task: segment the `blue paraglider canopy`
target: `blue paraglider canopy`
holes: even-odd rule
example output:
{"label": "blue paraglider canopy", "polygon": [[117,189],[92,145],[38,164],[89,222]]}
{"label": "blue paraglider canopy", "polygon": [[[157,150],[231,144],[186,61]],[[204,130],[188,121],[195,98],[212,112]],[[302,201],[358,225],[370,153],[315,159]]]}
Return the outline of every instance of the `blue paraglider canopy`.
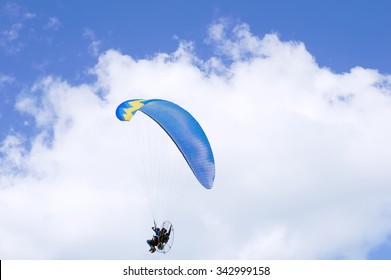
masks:
{"label": "blue paraglider canopy", "polygon": [[180,151],[187,162],[193,173],[202,186],[208,189],[212,189],[215,176],[215,166],[213,153],[206,135],[200,125],[191,114],[181,107],[169,101],[158,99],[132,99],[122,103],[117,107],[116,114],[117,118],[122,121],[130,121],[136,112],[140,111],[147,115],[160,125],[163,130],[169,135]]}

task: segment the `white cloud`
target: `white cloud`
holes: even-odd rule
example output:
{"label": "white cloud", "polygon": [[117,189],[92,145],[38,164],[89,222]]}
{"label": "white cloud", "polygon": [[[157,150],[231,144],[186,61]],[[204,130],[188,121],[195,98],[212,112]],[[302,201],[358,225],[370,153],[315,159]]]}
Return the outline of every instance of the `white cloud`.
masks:
{"label": "white cloud", "polygon": [[60,28],[61,24],[60,20],[56,17],[50,17],[46,25],[45,26],[46,29],[58,30]]}
{"label": "white cloud", "polygon": [[2,168],[2,173],[8,174],[12,174],[12,169],[20,168],[23,164],[23,160],[26,150],[23,145],[20,137],[13,135],[8,135],[3,141],[0,149],[0,153],[7,155],[4,159],[2,158],[0,162],[1,170]]}
{"label": "white cloud", "polygon": [[27,21],[35,18],[36,14],[32,12],[27,11],[16,3],[9,2],[2,6],[3,10],[4,8],[5,14],[13,22],[9,26],[3,27],[0,31],[0,46],[5,53],[10,55],[14,55],[20,52],[24,48],[25,44],[23,37],[23,33],[25,33],[29,25]]}
{"label": "white cloud", "polygon": [[1,72],[0,75],[0,86],[6,84],[12,83],[14,80],[14,78],[10,76],[2,74]]}
{"label": "white cloud", "polygon": [[23,48],[23,44],[18,40],[20,36],[21,31],[24,27],[22,23],[18,22],[13,24],[8,28],[0,31],[0,45],[7,54],[13,55],[17,53]]}
{"label": "white cloud", "polygon": [[15,40],[19,37],[19,33],[22,27],[22,24],[20,23],[15,23],[7,30],[3,30],[1,33],[1,39],[0,43],[4,44],[7,43],[11,42]]}
{"label": "white cloud", "polygon": [[23,18],[26,19],[31,19],[36,18],[36,14],[31,12],[27,12],[23,14]]}
{"label": "white cloud", "polygon": [[228,35],[226,30],[227,26],[225,23],[221,22],[213,25],[209,28],[209,38],[208,42],[215,44],[222,54],[228,55],[230,57],[234,60],[238,60],[244,55],[252,55],[257,53],[260,54],[260,50],[262,42],[262,40],[252,36],[249,30],[248,25],[244,24],[236,27],[232,32],[231,36]]}
{"label": "white cloud", "polygon": [[97,39],[95,34],[94,31],[88,28],[85,28],[84,30],[83,37],[89,40],[90,42],[88,49],[90,53],[90,54],[97,57],[99,54],[99,48],[101,44],[101,41]]}
{"label": "white cloud", "polygon": [[[151,235],[149,206],[152,198],[144,192],[146,181],[140,182],[139,173],[146,173],[163,170],[162,174],[168,174],[155,191],[167,195],[172,177],[178,177],[182,191],[186,188],[200,191],[197,205],[184,212],[179,199],[168,205],[177,213],[165,216],[173,220],[176,231],[174,249],[164,257],[177,259],[187,258],[289,258],[365,258],[369,250],[384,242],[391,231],[390,147],[391,103],[390,77],[373,70],[355,67],[348,73],[337,74],[328,69],[320,68],[302,43],[281,41],[274,33],[260,38],[251,34],[247,25],[237,25],[230,33],[222,22],[211,27],[209,42],[220,54],[205,62],[195,57],[188,45],[182,44],[176,52],[139,60],[112,50],[100,55],[98,63],[92,71],[97,77],[96,84],[71,85],[64,81],[50,77],[38,81],[29,95],[20,97],[16,108],[33,118],[41,131],[30,143],[32,149],[27,149],[20,138],[11,135],[3,141],[1,147],[3,169],[0,174],[0,252],[2,258],[150,258],[144,239]],[[205,192],[193,185],[192,176],[177,158],[170,158],[164,154],[169,147],[157,126],[137,114],[133,124],[139,133],[129,132],[129,142],[124,135],[123,125],[113,115],[119,102],[133,98],[164,98],[180,104],[194,115],[206,131],[214,151],[216,162],[216,179],[214,189]],[[142,146],[143,142],[155,143],[157,149],[152,152]],[[160,203],[178,195],[172,194],[154,200]],[[22,169],[10,171],[19,162],[23,162]],[[139,141],[136,147],[129,146],[134,141]],[[228,55],[232,64],[225,61]]]}
{"label": "white cloud", "polygon": [[16,3],[8,2],[2,7],[7,15],[12,18],[31,19],[36,17],[36,14],[32,12],[28,11],[26,11],[26,9],[22,7],[18,4]]}

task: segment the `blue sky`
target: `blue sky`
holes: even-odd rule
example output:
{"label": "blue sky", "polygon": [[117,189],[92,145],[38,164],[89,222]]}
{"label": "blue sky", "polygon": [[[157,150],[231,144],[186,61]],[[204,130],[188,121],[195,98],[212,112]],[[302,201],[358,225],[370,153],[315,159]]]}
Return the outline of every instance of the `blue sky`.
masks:
{"label": "blue sky", "polygon": [[[376,177],[373,185],[379,186],[370,204],[382,206],[357,211],[373,211],[373,215],[351,227],[352,235],[356,230],[359,238],[340,238],[334,236],[325,239],[333,245],[329,251],[323,248],[304,250],[299,238],[312,220],[308,216],[301,227],[292,224],[297,219],[288,219],[291,209],[270,211],[279,222],[261,218],[243,237],[265,240],[261,248],[270,253],[263,255],[251,250],[251,244],[240,243],[243,248],[238,255],[215,247],[220,254],[209,254],[202,251],[187,255],[181,251],[174,258],[390,258],[391,221],[388,200],[380,200],[390,193],[387,188],[390,179],[385,170],[390,160],[376,157],[390,153],[389,147],[382,145],[390,136],[381,134],[387,126],[380,113],[390,114],[389,100],[391,67],[388,58],[391,57],[391,19],[388,13],[391,7],[388,1],[0,1],[0,127],[2,166],[0,186],[10,192],[3,197],[22,197],[16,201],[23,201],[23,190],[29,194],[28,184],[46,187],[67,176],[62,168],[68,164],[56,147],[70,145],[59,140],[61,135],[66,139],[76,139],[81,130],[71,131],[66,124],[56,121],[52,107],[61,112],[84,103],[75,96],[68,100],[67,92],[81,92],[92,104],[98,103],[103,100],[107,102],[104,110],[111,111],[109,106],[122,99],[138,98],[134,92],[147,97],[153,79],[167,79],[166,90],[159,91],[160,97],[181,101],[197,112],[196,104],[200,104],[198,92],[189,94],[184,100],[179,91],[182,85],[178,80],[186,81],[198,88],[197,79],[187,73],[186,60],[202,73],[207,73],[208,84],[199,84],[199,90],[231,93],[218,95],[223,101],[221,107],[222,112],[232,111],[232,97],[236,89],[258,89],[256,78],[246,81],[245,73],[250,77],[269,73],[245,68],[261,57],[279,58],[269,62],[276,74],[263,81],[258,90],[283,91],[277,84],[287,84],[285,91],[299,92],[292,100],[282,94],[283,97],[259,97],[259,102],[271,100],[265,110],[274,125],[259,124],[265,131],[276,132],[280,137],[296,137],[293,130],[302,131],[303,138],[297,138],[295,144],[284,146],[288,152],[277,160],[261,149],[247,157],[260,162],[256,155],[263,156],[279,167],[277,163],[298,162],[296,151],[303,151],[304,159],[299,164],[311,165],[312,160],[319,159],[319,169],[308,171],[316,175],[312,179],[297,177],[295,184],[328,184],[327,171],[319,171],[338,162],[340,168],[332,171],[335,188],[329,202],[338,201],[345,193],[353,201],[346,208],[361,202],[354,201],[356,185],[365,199],[371,183],[361,187],[361,182]],[[64,249],[65,245],[56,247],[53,252],[32,246],[29,254],[19,254],[17,246],[8,250],[4,258],[21,256],[23,258],[105,258],[106,250],[95,252],[91,249],[89,255]],[[288,182],[270,183],[268,177],[256,177],[260,169],[278,175],[277,169],[259,166],[251,172],[243,168],[243,180],[238,183],[248,187],[250,193],[269,182],[270,192],[277,202],[284,199],[272,191]],[[285,129],[285,107],[276,104],[290,104],[287,113],[302,108],[304,118],[309,118],[311,123],[298,119],[291,124],[291,133],[280,133],[278,128]],[[322,138],[323,154],[311,153],[303,148],[308,139],[307,131],[315,131],[327,137]],[[340,104],[331,111],[318,101],[300,93],[313,90],[326,97],[330,104]],[[326,156],[332,150],[339,159],[338,149],[345,147],[344,153],[357,150],[364,152],[357,156],[347,156],[339,161]],[[229,175],[233,167],[223,165],[218,186],[232,183]],[[264,140],[261,130],[252,136],[255,142],[248,142],[240,137],[250,147],[257,149],[259,141],[279,142],[272,138]],[[309,78],[317,76],[313,85],[295,76],[294,72],[286,74],[297,66],[298,74],[304,68]],[[256,112],[238,110],[243,119],[232,116],[232,121],[240,126]],[[235,227],[216,208],[214,217],[225,228]],[[39,171],[34,169],[36,161],[44,166],[53,160],[59,164],[60,172],[47,167]],[[37,241],[38,232],[18,233],[22,240]],[[71,123],[82,123],[83,118],[78,112],[66,113]],[[124,253],[111,252],[106,257],[144,258],[144,255],[129,256]],[[45,227],[45,213],[50,212],[50,205],[36,213]],[[216,130],[209,114],[202,119],[210,130]],[[50,103],[57,89],[63,107]],[[227,137],[223,132],[213,135],[216,146]],[[328,215],[320,211],[314,219],[330,218],[345,210]],[[277,253],[282,243],[290,248],[287,254]],[[179,69],[170,80],[170,62]],[[385,94],[372,100],[367,94],[378,91]],[[94,188],[93,182],[86,183],[86,197]],[[56,208],[59,216],[71,221],[73,216],[67,216]],[[133,84],[126,84],[126,77],[137,76]],[[21,219],[19,228],[32,228]],[[344,181],[350,184],[346,191],[340,191]],[[52,244],[66,244],[66,236]],[[309,213],[312,208],[304,202],[302,207]],[[295,174],[295,169],[285,168],[286,174]],[[226,194],[216,191],[215,200]],[[357,172],[363,172],[365,178],[356,178]],[[214,221],[199,221],[201,227]],[[117,92],[122,85],[127,86],[123,93]],[[321,199],[314,193],[308,200]],[[365,228],[370,226],[379,229],[369,232]],[[299,197],[305,188],[291,195]],[[224,149],[216,152],[224,158]],[[316,231],[308,235],[316,240]],[[16,228],[6,232],[10,237]],[[99,102],[89,95],[102,98]],[[349,100],[361,100],[350,105]],[[320,163],[325,155],[325,167]],[[83,176],[75,176],[85,183]],[[45,156],[36,156],[40,150]],[[5,211],[13,210],[3,205]],[[210,243],[206,240],[202,244],[206,246]],[[333,231],[335,223],[328,230]]]}
{"label": "blue sky", "polygon": [[[0,13],[2,34],[0,44],[1,65],[0,74],[15,80],[11,83],[2,81],[2,102],[14,102],[14,98],[25,86],[29,86],[38,78],[48,74],[60,76],[77,84],[91,77],[85,72],[96,63],[96,55],[108,49],[115,49],[137,58],[151,56],[157,52],[171,52],[176,49],[179,40],[188,40],[194,42],[196,46],[195,52],[202,58],[208,58],[213,52],[214,48],[205,42],[208,26],[221,17],[226,18],[233,22],[246,22],[254,34],[277,33],[282,40],[302,41],[320,66],[328,67],[337,72],[345,72],[356,66],[377,69],[383,73],[391,73],[391,67],[385,58],[391,55],[391,32],[387,27],[391,20],[387,13],[389,5],[386,1],[309,1],[305,0],[293,1],[256,1],[250,0],[243,3],[236,1],[130,1],[101,1],[99,5],[92,1],[45,1],[41,2],[21,1],[2,1]],[[12,120],[14,116],[11,111],[12,117],[6,119],[8,124],[19,125]],[[1,128],[1,134],[13,127],[9,125]]]}

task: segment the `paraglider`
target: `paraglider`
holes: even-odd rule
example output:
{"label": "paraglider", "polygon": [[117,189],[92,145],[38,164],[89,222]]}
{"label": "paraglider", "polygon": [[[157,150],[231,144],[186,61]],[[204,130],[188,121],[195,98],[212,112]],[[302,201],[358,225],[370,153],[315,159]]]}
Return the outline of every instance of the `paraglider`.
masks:
{"label": "paraglider", "polygon": [[154,253],[156,250],[161,253],[167,253],[171,248],[173,243],[174,237],[174,229],[172,225],[169,221],[165,221],[162,225],[161,228],[156,227],[156,223],[154,221],[154,227],[153,225],[152,229],[155,233],[152,239],[147,240],[147,244],[151,247],[150,248],[149,252]]}
{"label": "paraglider", "polygon": [[[123,102],[116,108],[116,115],[119,120],[124,121],[130,121],[138,111],[144,113],[157,123],[167,134],[175,144],[200,185],[206,189],[212,189],[215,176],[215,165],[213,153],[209,142],[205,133],[200,125],[192,115],[184,109],[178,105],[169,101],[160,99],[134,99]],[[165,253],[165,247],[168,246],[168,242],[173,240],[173,228],[171,223],[167,221],[160,227],[159,232],[155,231],[155,235],[152,239],[147,241],[151,248],[151,252],[159,251]],[[156,223],[153,229],[157,230]]]}

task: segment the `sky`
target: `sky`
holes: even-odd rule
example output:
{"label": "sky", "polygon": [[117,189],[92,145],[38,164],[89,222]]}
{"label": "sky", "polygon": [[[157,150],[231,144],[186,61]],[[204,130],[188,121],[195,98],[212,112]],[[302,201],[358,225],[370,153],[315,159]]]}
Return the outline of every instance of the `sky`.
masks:
{"label": "sky", "polygon": [[[391,65],[390,3],[385,1],[114,1],[0,1],[0,259],[391,259],[391,254],[391,131]],[[202,126],[212,146],[216,164],[216,179],[212,190],[202,189],[170,140],[159,128],[141,115],[125,125],[115,118],[115,109],[123,101],[136,98],[160,98],[175,102],[190,112]],[[174,245],[168,254],[149,254],[145,240],[152,236],[153,218],[159,223],[169,219],[175,227]]]}

